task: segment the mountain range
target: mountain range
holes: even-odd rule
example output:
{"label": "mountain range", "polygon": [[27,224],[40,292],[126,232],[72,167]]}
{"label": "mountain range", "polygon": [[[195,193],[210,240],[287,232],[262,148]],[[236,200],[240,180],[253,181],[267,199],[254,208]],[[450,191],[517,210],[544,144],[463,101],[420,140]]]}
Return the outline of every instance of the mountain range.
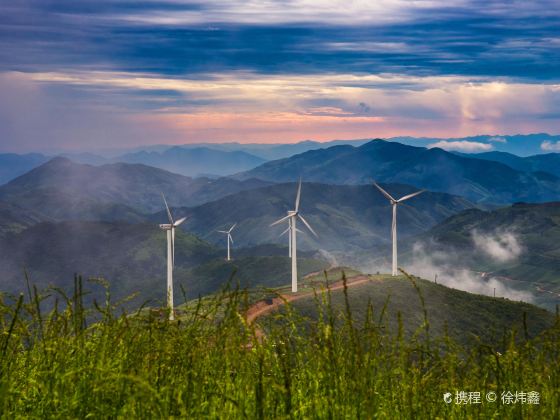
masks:
{"label": "mountain range", "polygon": [[254,180],[239,181],[226,178],[214,180],[206,178],[190,178],[145,165],[120,163],[97,166],[75,163],[66,158],[57,157],[0,187],[0,200],[15,205],[35,211],[55,220],[125,220],[131,222],[144,220],[144,214],[159,211],[163,207],[162,192],[166,195],[170,205],[196,205],[245,189],[249,189],[271,184],[269,182]]}
{"label": "mountain range", "polygon": [[382,140],[374,140],[358,147],[345,145],[310,151],[287,158],[268,162],[252,170],[235,175],[234,178],[240,180],[254,178],[278,182],[294,181],[301,177],[307,181],[335,184],[365,184],[374,179],[381,182],[409,184],[421,188],[458,195],[479,203],[510,203],[518,201],[549,201],[560,197],[560,179],[552,174],[544,172],[523,172],[499,162],[465,157],[436,148],[430,149],[410,146]]}
{"label": "mountain range", "polygon": [[225,151],[217,150],[206,147],[184,148],[186,147],[172,147],[162,152],[150,151],[142,151],[121,155],[113,160],[128,163],[138,163],[155,167],[179,174],[190,176],[198,176],[210,174],[221,176],[228,175],[254,168],[265,162],[266,160],[243,151]]}

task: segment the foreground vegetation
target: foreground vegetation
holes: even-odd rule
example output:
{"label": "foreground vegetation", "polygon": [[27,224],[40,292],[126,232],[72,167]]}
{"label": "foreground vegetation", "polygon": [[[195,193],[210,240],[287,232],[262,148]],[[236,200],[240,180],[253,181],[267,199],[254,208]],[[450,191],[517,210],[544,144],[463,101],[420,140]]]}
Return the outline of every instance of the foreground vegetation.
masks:
{"label": "foreground vegetation", "polygon": [[[558,315],[552,328],[532,339],[520,332],[508,331],[505,337],[507,348],[500,350],[481,342],[473,346],[460,345],[447,335],[432,336],[428,315],[413,334],[407,335],[401,319],[394,334],[387,334],[385,308],[369,304],[363,320],[356,321],[345,289],[343,311],[334,311],[329,291],[319,290],[315,297],[317,318],[312,326],[288,305],[286,310],[264,320],[266,336],[258,338],[259,326],[247,324],[244,314],[250,301],[249,293],[228,288],[219,295],[187,306],[179,321],[169,322],[161,311],[143,310],[133,314],[120,313],[108,294],[104,303],[85,309],[81,283],[78,279],[73,296],[61,296],[50,313],[41,313],[41,302],[44,298],[31,288],[28,295],[13,299],[4,296],[0,300],[0,409],[3,418],[164,418],[168,417],[211,418],[519,418],[551,419],[560,417],[560,319]],[[455,391],[481,392],[481,404],[446,404],[442,394]],[[539,404],[503,404],[499,395],[508,392],[540,392]],[[422,291],[411,277],[410,282],[417,292],[416,299],[424,301]],[[497,392],[498,400],[490,403],[483,397],[490,391]]]}

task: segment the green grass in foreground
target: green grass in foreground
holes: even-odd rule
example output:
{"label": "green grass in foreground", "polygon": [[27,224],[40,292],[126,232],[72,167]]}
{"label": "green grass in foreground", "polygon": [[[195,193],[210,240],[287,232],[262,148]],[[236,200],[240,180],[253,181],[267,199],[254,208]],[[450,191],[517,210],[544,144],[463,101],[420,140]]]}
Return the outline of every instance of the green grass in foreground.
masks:
{"label": "green grass in foreground", "polygon": [[[141,315],[116,314],[109,300],[93,308],[83,308],[78,281],[75,294],[67,299],[64,309],[42,314],[39,309],[41,297],[34,292],[13,302],[4,296],[0,301],[0,411],[3,418],[380,418],[485,418],[519,418],[552,419],[560,417],[560,371],[560,318],[551,329],[532,340],[519,342],[510,337],[508,348],[500,354],[490,346],[483,344],[465,348],[448,337],[437,339],[430,337],[427,318],[415,334],[407,337],[401,324],[396,335],[386,335],[380,312],[369,310],[362,323],[355,322],[346,296],[346,312],[334,314],[327,293],[317,295],[319,317],[313,329],[306,328],[307,322],[291,310],[279,313],[275,323],[270,323],[266,338],[256,340],[254,327],[245,324],[244,312],[248,298],[246,293],[232,290],[205,301],[183,316],[181,322],[169,322],[152,311],[143,311]],[[478,405],[444,404],[442,394],[461,390],[482,392],[539,391],[540,405],[489,403],[484,400]],[[97,317],[95,322],[85,321]]]}

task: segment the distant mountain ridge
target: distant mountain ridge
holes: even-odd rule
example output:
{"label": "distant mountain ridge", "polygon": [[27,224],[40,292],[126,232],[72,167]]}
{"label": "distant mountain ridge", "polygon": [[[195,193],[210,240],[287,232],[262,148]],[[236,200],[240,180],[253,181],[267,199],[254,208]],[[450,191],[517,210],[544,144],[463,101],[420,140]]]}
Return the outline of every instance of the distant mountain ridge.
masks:
{"label": "distant mountain ridge", "polygon": [[500,203],[508,203],[518,201],[551,201],[560,195],[560,178],[548,173],[518,171],[503,163],[461,156],[436,148],[429,149],[410,146],[377,139],[358,147],[345,145],[310,151],[284,159],[268,162],[252,170],[232,176],[236,179],[256,178],[281,182],[293,181],[301,177],[307,181],[337,184],[363,184],[375,179],[382,182],[407,184],[426,189],[460,195],[477,202]]}
{"label": "distant mountain ridge", "polygon": [[172,172],[187,176],[198,176],[201,174],[213,174],[223,176],[251,169],[265,162],[266,160],[243,151],[221,151],[206,147],[188,148],[177,146],[168,149],[162,152],[150,151],[142,151],[126,154],[119,156],[112,160],[127,163],[138,163],[152,166]]}
{"label": "distant mountain ridge", "polygon": [[532,172],[546,172],[558,177],[560,177],[560,153],[552,153],[542,154],[524,157],[520,157],[511,153],[492,151],[494,152],[489,152],[464,155],[463,156],[486,160],[499,162],[507,165],[519,171]]}
{"label": "distant mountain ridge", "polygon": [[57,157],[0,187],[0,200],[33,210],[38,209],[44,214],[57,220],[125,220],[129,222],[136,222],[144,220],[144,214],[156,212],[163,207],[162,193],[164,193],[171,205],[197,205],[243,189],[260,187],[271,184],[265,181],[253,180],[240,181],[224,178],[213,180],[205,178],[194,179],[145,165],[120,163],[96,166],[75,163],[65,158]]}

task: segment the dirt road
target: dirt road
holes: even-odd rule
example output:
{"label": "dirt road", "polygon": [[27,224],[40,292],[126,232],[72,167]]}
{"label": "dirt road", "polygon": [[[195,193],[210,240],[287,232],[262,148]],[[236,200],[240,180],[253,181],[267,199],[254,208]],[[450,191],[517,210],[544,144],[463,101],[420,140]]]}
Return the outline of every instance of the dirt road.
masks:
{"label": "dirt road", "polygon": [[[292,294],[283,294],[273,299],[272,302],[268,303],[264,300],[258,301],[249,308],[246,314],[246,319],[248,324],[251,324],[260,317],[276,310],[282,305],[288,302],[292,302],[298,300],[308,297],[313,296],[314,291],[308,291],[308,292]],[[373,280],[365,275],[361,275],[353,277],[347,279],[347,286],[350,288]],[[332,291],[344,288],[343,280],[340,280],[328,286],[331,291]]]}

